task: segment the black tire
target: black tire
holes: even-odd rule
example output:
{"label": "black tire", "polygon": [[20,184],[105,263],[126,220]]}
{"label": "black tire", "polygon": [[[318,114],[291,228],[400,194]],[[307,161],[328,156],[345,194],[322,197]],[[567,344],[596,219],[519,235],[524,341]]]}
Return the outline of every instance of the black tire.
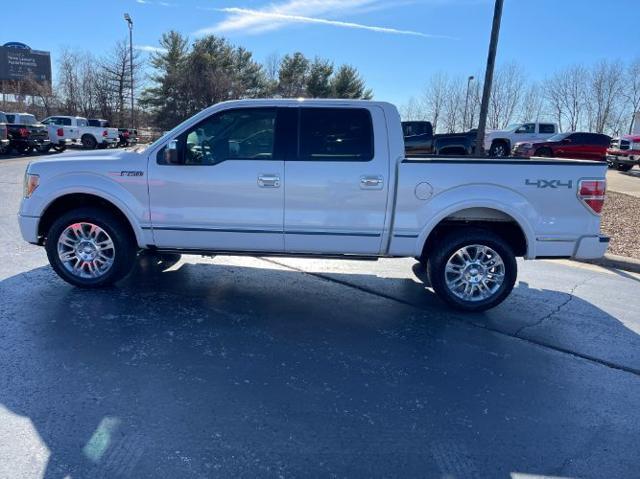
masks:
{"label": "black tire", "polygon": [[66,145],[53,145],[52,147],[54,151],[58,152],[56,153],[61,153],[65,151],[67,149]]}
{"label": "black tire", "polygon": [[541,157],[552,157],[553,155],[552,151],[548,148],[540,148],[535,151],[534,156]]}
{"label": "black tire", "polygon": [[489,156],[498,158],[502,157],[509,157],[509,147],[507,143],[503,141],[496,141],[492,143],[489,152]]}
{"label": "black tire", "polygon": [[88,149],[95,149],[97,146],[97,140],[91,135],[86,134],[82,136],[81,141],[83,148]]}
{"label": "black tire", "polygon": [[625,172],[630,171],[633,167],[633,165],[619,163],[615,166],[618,171]]}
{"label": "black tire", "polygon": [[[433,251],[427,253],[428,260],[427,271],[430,283],[437,295],[450,306],[456,309],[468,312],[477,312],[486,310],[494,307],[501,303],[512,292],[517,276],[517,265],[514,253],[509,245],[500,237],[490,231],[478,228],[469,227],[455,230],[443,236],[433,247]],[[450,258],[463,247],[472,245],[482,245],[490,248],[498,254],[504,266],[504,280],[496,290],[490,296],[483,299],[465,300],[456,295],[447,284],[445,269]]]}
{"label": "black tire", "polygon": [[52,145],[47,145],[38,148],[38,152],[42,154],[48,154],[52,147]]}
{"label": "black tire", "polygon": [[[135,263],[138,248],[135,239],[128,226],[119,218],[108,211],[99,208],[89,207],[84,207],[66,213],[52,223],[46,237],[45,248],[50,263],[55,272],[64,280],[72,285],[84,288],[98,288],[110,285],[126,276],[131,270]],[[73,274],[67,270],[58,254],[58,240],[68,226],[82,222],[89,222],[100,227],[109,235],[113,242],[114,257],[112,267],[101,276],[97,278],[84,278]]]}

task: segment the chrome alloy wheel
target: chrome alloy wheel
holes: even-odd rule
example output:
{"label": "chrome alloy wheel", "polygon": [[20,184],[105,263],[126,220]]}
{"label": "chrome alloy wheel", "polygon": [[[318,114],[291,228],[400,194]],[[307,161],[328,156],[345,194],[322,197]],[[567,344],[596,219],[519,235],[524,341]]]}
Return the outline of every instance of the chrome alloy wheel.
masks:
{"label": "chrome alloy wheel", "polygon": [[57,247],[58,256],[65,269],[75,276],[86,279],[93,279],[100,278],[110,270],[113,265],[115,256],[115,249],[113,241],[104,229],[94,224],[85,222],[78,222],[70,225],[63,231],[58,240]]}
{"label": "chrome alloy wheel", "polygon": [[474,244],[459,248],[449,259],[445,268],[445,279],[448,289],[457,297],[465,301],[480,301],[491,297],[498,291],[505,279],[505,265],[499,254],[488,246]]}

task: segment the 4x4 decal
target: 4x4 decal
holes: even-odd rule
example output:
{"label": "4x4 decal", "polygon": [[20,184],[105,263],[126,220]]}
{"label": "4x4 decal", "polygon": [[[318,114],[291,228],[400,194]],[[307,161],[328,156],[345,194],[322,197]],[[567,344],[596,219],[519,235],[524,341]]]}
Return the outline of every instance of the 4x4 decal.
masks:
{"label": "4x4 decal", "polygon": [[525,179],[525,186],[534,186],[538,188],[565,188],[572,189],[573,184],[572,180],[565,181],[559,180],[551,180],[541,179],[535,180]]}

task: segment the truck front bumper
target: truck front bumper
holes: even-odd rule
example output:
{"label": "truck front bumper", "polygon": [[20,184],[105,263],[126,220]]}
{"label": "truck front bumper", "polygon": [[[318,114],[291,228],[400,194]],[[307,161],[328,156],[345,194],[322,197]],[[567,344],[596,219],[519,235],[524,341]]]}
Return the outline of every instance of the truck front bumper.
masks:
{"label": "truck front bumper", "polygon": [[35,217],[22,215],[18,215],[18,221],[22,237],[26,241],[32,244],[39,244],[38,229],[38,225],[41,217]]}
{"label": "truck front bumper", "polygon": [[636,154],[631,154],[627,156],[615,155],[607,155],[606,157],[607,163],[615,165],[615,164],[636,165],[640,165],[640,153]]}
{"label": "truck front bumper", "polygon": [[577,259],[597,259],[603,257],[606,252],[609,245],[609,237],[601,235],[599,236],[593,236],[583,237],[578,240],[576,244],[576,248],[573,257]]}

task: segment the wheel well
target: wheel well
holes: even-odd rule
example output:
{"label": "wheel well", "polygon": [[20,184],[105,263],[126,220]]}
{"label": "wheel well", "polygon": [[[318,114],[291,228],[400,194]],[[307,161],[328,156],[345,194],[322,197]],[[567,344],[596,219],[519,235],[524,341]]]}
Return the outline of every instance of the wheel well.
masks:
{"label": "wheel well", "polygon": [[440,238],[454,230],[470,227],[482,228],[488,230],[501,237],[512,249],[515,255],[520,257],[526,255],[527,251],[527,243],[526,236],[517,221],[507,214],[500,211],[489,208],[470,208],[455,213],[445,218],[432,230],[427,239],[423,248],[422,256],[425,256],[438,242]]}
{"label": "wheel well", "polygon": [[112,203],[96,195],[80,193],[75,193],[62,196],[53,201],[46,209],[42,215],[38,227],[38,231],[39,243],[42,244],[48,233],[49,229],[55,220],[67,212],[80,207],[96,207],[108,211],[121,220],[123,224],[127,226],[132,238],[136,238],[135,233],[126,215],[116,206]]}
{"label": "wheel well", "polygon": [[498,144],[505,144],[509,149],[510,145],[510,141],[508,139],[500,138],[498,139],[494,139],[492,142],[492,146]]}

